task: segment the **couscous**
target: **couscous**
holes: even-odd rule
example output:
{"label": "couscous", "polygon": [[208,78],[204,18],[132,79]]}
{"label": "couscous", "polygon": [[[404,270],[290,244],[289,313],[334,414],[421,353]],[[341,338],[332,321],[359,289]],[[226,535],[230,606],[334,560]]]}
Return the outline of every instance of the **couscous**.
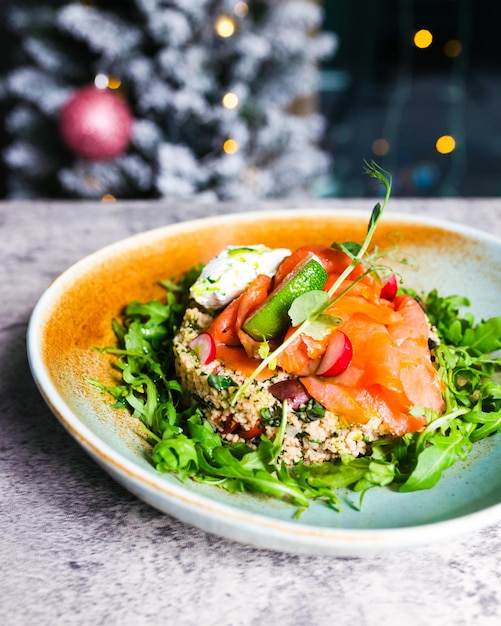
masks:
{"label": "couscous", "polygon": [[[189,403],[199,407],[212,426],[231,442],[240,439],[248,441],[257,423],[263,425],[262,433],[273,440],[277,432],[277,420],[271,424],[263,422],[263,411],[272,416],[280,413],[283,404],[269,389],[278,382],[292,378],[284,372],[275,372],[269,377],[251,383],[246,391],[232,407],[231,399],[237,385],[242,385],[246,378],[246,374],[228,368],[224,363],[217,359],[203,366],[196,353],[188,346],[195,337],[208,329],[213,321],[213,316],[195,307],[187,310],[181,329],[174,341],[176,371]],[[380,417],[374,417],[366,423],[355,426],[346,424],[340,417],[327,410],[321,411],[322,415],[312,418],[304,403],[295,409],[289,407],[281,459],[290,465],[304,459],[305,463],[318,463],[346,455],[358,456],[366,453],[368,443],[388,434],[389,430]],[[211,385],[211,375],[228,379],[235,383],[227,388]]]}

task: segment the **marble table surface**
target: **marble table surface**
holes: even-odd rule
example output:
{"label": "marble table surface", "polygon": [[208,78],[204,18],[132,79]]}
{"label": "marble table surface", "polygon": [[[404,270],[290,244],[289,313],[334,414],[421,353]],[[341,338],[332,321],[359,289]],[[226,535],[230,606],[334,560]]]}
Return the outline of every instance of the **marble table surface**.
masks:
{"label": "marble table surface", "polygon": [[[472,626],[501,624],[501,523],[439,545],[378,556],[345,558],[287,554],[241,545],[188,526],[151,508],[118,485],[85,454],[48,410],[31,377],[26,356],[25,334],[31,310],[51,280],[82,256],[129,235],[172,222],[210,214],[256,209],[319,206],[371,209],[373,201],[367,200],[299,200],[244,205],[235,203],[209,204],[140,201],[107,203],[0,202],[0,624],[7,626],[77,624],[98,626],[156,624],[220,626],[358,624]],[[501,199],[398,199],[391,202],[391,211],[426,215],[466,224],[501,236]]]}

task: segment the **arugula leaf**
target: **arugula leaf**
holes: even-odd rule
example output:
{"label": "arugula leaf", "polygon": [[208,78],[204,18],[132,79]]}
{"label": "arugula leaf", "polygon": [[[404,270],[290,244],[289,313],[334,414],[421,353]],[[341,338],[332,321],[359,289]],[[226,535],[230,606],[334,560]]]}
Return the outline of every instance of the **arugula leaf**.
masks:
{"label": "arugula leaf", "polygon": [[175,472],[182,478],[195,473],[198,468],[198,457],[194,441],[182,433],[180,433],[175,436],[170,436],[157,443],[152,452],[152,459],[157,470],[164,473],[169,472]]}
{"label": "arugula leaf", "polygon": [[434,289],[422,302],[429,319],[436,329],[440,340],[435,352],[439,373],[446,386],[444,396],[446,403],[445,414],[431,419],[422,434],[409,436],[406,450],[400,450],[402,465],[406,465],[407,471],[402,472],[403,483],[399,490],[406,492],[433,487],[441,477],[443,472],[459,460],[464,460],[470,451],[473,443],[501,431],[501,385],[491,376],[501,368],[501,360],[487,353],[499,349],[499,326],[501,318],[492,318],[476,324],[472,313],[461,314],[460,310],[470,304],[466,298],[456,296],[440,297]]}
{"label": "arugula leaf", "polygon": [[211,456],[214,449],[223,445],[223,441],[220,435],[216,433],[210,424],[206,421],[202,419],[202,415],[200,411],[196,411],[193,415],[188,418],[187,423],[187,429],[192,440],[202,446],[207,454]]}
{"label": "arugula leaf", "polygon": [[493,352],[501,348],[501,317],[496,317],[482,322],[473,328],[471,327],[465,329],[463,337],[463,344],[476,351],[481,354]]}
{"label": "arugula leaf", "polygon": [[300,464],[293,471],[311,486],[316,487],[323,486],[335,490],[346,487],[353,487],[355,491],[363,491],[368,485],[375,486],[383,486],[391,483],[394,477],[394,469],[390,462],[374,460],[369,457],[358,457],[344,456],[340,462],[333,461],[315,465],[308,465]]}
{"label": "arugula leaf", "polygon": [[195,479],[204,482],[208,479],[210,483],[217,479],[219,485],[232,492],[243,491],[259,492],[289,501],[302,507],[307,507],[309,502],[298,486],[288,480],[282,480],[274,474],[260,456],[259,452],[249,451],[240,458],[232,453],[232,444],[213,448],[210,457],[202,446],[197,446],[199,466],[203,472],[195,475]]}
{"label": "arugula leaf", "polygon": [[400,487],[400,492],[407,492],[432,488],[440,479],[443,472],[454,464],[459,459],[464,460],[472,446],[469,436],[472,429],[459,418],[456,418],[447,422],[447,429],[443,432],[437,432],[430,436],[426,445],[417,458],[416,466],[407,479]]}
{"label": "arugula leaf", "polygon": [[478,411],[474,410],[465,415],[465,420],[477,425],[477,427],[473,432],[471,436],[471,441],[475,442],[492,435],[501,431],[501,410],[493,412]]}

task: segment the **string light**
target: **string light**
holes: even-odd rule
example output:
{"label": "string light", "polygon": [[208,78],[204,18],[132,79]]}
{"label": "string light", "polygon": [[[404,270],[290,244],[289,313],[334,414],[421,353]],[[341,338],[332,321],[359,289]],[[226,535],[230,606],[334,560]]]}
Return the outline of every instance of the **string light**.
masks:
{"label": "string light", "polygon": [[233,139],[228,139],[224,142],[223,147],[223,151],[227,154],[233,154],[237,152],[239,148],[238,143]]}
{"label": "string light", "polygon": [[237,95],[235,93],[231,92],[227,92],[223,97],[222,99],[222,103],[225,108],[229,109],[233,109],[237,107],[239,103],[239,99]]}
{"label": "string light", "polygon": [[441,154],[448,154],[454,151],[456,147],[456,141],[451,135],[445,135],[438,138],[435,145],[437,151]]}
{"label": "string light", "polygon": [[[401,2],[398,25],[398,61],[380,129],[366,136],[366,150],[376,159],[381,158],[385,159],[385,168],[395,172],[397,194],[404,195],[411,191],[426,195],[461,194],[470,171],[465,148],[468,133],[474,132],[467,114],[467,90],[471,58],[471,49],[475,42],[472,3],[460,3],[455,31],[442,39],[433,25],[420,23],[416,28],[413,2]],[[403,132],[406,122],[416,106],[412,101],[413,97],[421,91],[427,96],[428,77],[435,72],[441,76],[436,91],[445,97],[436,99],[435,106],[440,108],[445,121],[439,129],[444,135],[432,134],[422,151],[413,145],[415,138],[410,138]],[[318,193],[337,195],[344,184],[356,188],[348,169],[343,172],[339,166],[337,176],[332,176],[335,185],[329,189],[322,188]],[[355,128],[357,119],[355,115],[347,124],[334,124],[332,129],[341,148],[339,137]],[[349,151],[344,157],[349,165],[356,156]],[[423,116],[422,123],[427,124],[427,119]],[[427,74],[421,73],[421,67],[426,70]],[[340,153],[338,163],[343,158]],[[444,67],[448,74],[445,78]]]}
{"label": "string light", "polygon": [[106,74],[100,73],[95,76],[94,83],[97,89],[106,89],[108,85],[108,77]]}
{"label": "string light", "polygon": [[246,17],[248,13],[249,9],[248,4],[245,2],[237,2],[234,7],[234,12],[237,17]]}
{"label": "string light", "polygon": [[415,33],[414,38],[414,42],[415,46],[422,49],[426,48],[430,46],[433,40],[433,36],[430,31],[425,29],[421,29]]}
{"label": "string light", "polygon": [[114,90],[119,89],[122,83],[120,79],[116,77],[112,76],[111,76],[109,77],[108,78],[108,88]]}
{"label": "string light", "polygon": [[100,73],[95,76],[94,83],[97,88],[103,90],[107,88],[114,90],[120,88],[121,84],[121,80],[117,77],[109,76],[103,73]]}
{"label": "string light", "polygon": [[235,30],[235,24],[234,20],[230,17],[226,16],[220,16],[217,20],[215,26],[216,33],[223,38],[229,38],[234,34]]}

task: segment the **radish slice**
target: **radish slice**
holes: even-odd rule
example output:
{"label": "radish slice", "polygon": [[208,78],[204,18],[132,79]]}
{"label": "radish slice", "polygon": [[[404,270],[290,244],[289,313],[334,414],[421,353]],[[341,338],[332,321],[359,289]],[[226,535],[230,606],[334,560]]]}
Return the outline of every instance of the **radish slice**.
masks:
{"label": "radish slice", "polygon": [[201,333],[187,345],[196,353],[202,365],[208,364],[215,359],[216,351],[216,345],[211,335],[207,333]]}
{"label": "radish slice", "polygon": [[331,335],[327,349],[316,371],[317,375],[329,377],[337,375],[345,371],[351,362],[353,354],[353,348],[350,340],[341,330],[335,330]]}
{"label": "radish slice", "polygon": [[397,278],[395,274],[392,274],[383,284],[381,291],[380,297],[389,301],[393,301],[395,297],[397,292],[398,286]]}

